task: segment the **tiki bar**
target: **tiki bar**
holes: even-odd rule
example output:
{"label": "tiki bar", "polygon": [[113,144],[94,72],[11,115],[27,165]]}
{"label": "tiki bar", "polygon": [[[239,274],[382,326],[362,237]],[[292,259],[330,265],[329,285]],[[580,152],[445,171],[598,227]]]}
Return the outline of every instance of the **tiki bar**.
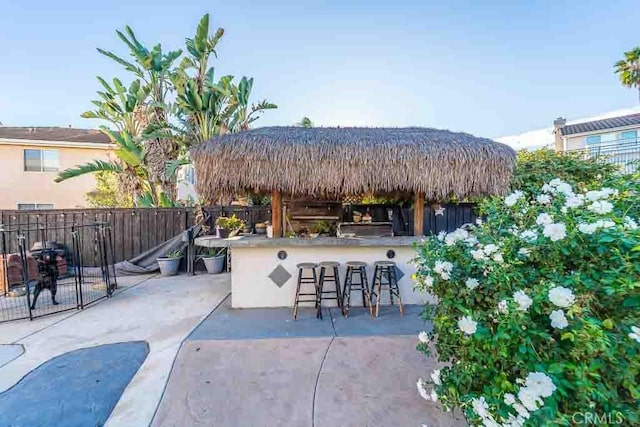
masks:
{"label": "tiki bar", "polygon": [[[208,236],[196,238],[196,245],[212,248],[229,247],[231,269],[232,306],[236,308],[261,307],[294,307],[294,318],[298,303],[329,305],[340,305],[348,311],[349,306],[368,305],[374,315],[379,304],[413,304],[428,301],[430,296],[415,290],[411,276],[415,269],[411,262],[415,255],[414,246],[425,235],[426,213],[443,210],[440,204],[451,200],[464,201],[480,196],[505,194],[515,162],[515,152],[506,145],[467,134],[427,128],[327,128],[269,127],[221,136],[198,146],[190,151],[196,173],[196,186],[199,196],[206,200],[219,200],[224,196],[254,193],[271,197],[270,235],[249,233],[227,238]],[[456,227],[471,219],[461,215]]]}

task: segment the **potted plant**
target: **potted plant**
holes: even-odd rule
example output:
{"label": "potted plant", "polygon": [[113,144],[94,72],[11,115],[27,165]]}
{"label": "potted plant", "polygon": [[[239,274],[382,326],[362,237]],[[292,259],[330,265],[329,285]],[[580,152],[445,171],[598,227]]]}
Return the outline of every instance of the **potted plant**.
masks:
{"label": "potted plant", "polygon": [[157,260],[160,270],[162,276],[171,276],[176,275],[179,267],[182,256],[182,250],[180,249],[171,252],[162,257],[157,258]]}
{"label": "potted plant", "polygon": [[208,254],[202,257],[208,274],[219,274],[223,272],[225,263],[226,253],[226,248],[214,248],[210,249]]}
{"label": "potted plant", "polygon": [[311,226],[309,230],[309,236],[314,238],[319,236],[320,235],[326,235],[330,234],[331,230],[331,228],[330,224],[326,221],[318,221],[311,225]]}
{"label": "potted plant", "polygon": [[236,235],[240,229],[241,230],[244,225],[244,221],[238,218],[234,214],[230,217],[218,217],[215,223],[218,230],[219,235],[221,238],[225,238]]}

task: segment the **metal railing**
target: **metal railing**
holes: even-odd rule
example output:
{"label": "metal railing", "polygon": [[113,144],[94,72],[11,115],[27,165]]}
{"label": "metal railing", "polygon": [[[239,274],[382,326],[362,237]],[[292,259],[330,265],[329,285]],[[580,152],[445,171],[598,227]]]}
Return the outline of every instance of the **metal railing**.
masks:
{"label": "metal railing", "polygon": [[566,150],[572,152],[578,152],[583,153],[586,158],[600,159],[610,163],[616,164],[621,166],[621,171],[629,173],[634,172],[639,169],[640,161],[640,138],[625,139],[610,141],[598,144],[592,144],[580,149]]}

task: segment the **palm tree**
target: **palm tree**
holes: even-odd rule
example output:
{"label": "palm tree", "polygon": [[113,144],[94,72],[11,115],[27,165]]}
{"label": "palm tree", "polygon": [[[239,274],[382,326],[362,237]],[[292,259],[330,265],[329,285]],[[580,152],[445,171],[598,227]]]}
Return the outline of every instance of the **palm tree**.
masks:
{"label": "palm tree", "polygon": [[107,135],[116,146],[114,153],[117,159],[110,161],[96,160],[61,171],[56,178],[54,182],[61,182],[85,174],[99,172],[108,172],[117,174],[120,190],[125,194],[130,194],[137,205],[146,205],[161,202],[153,200],[155,196],[153,190],[153,185],[149,178],[149,174],[143,163],[144,157],[144,148],[125,130],[119,132],[110,130],[102,126],[101,131]]}
{"label": "palm tree", "polygon": [[310,118],[309,118],[305,116],[305,117],[302,118],[300,122],[296,123],[296,127],[297,126],[305,128],[312,128],[315,126],[314,125]]}
{"label": "palm tree", "polygon": [[615,73],[618,74],[620,80],[623,85],[629,88],[635,87],[639,93],[639,101],[640,99],[640,47],[635,47],[635,48],[624,53],[625,58],[615,63]]}

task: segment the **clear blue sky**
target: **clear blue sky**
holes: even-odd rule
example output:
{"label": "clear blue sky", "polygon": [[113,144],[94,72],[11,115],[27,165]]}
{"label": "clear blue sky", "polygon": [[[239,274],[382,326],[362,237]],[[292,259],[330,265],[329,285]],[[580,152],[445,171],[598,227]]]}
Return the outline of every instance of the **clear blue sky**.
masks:
{"label": "clear blue sky", "polygon": [[256,1],[134,0],[82,1],[59,0],[5,1],[0,9],[0,122],[7,126],[56,126],[95,127],[97,123],[78,117],[90,104],[98,87],[95,77],[126,76],[121,68],[96,52],[96,46],[122,53],[126,52],[114,32],[128,23],[147,45],[161,41],[166,48],[182,47],[183,39],[192,34],[202,13],[210,12],[212,25],[226,28],[215,65],[217,73],[254,76],[254,98],[266,98],[280,105],[257,122],[260,126],[292,124],[306,114],[318,125],[425,126],[462,130],[482,136],[495,137],[548,126],[558,114],[574,118],[637,105],[637,93],[620,86],[611,66],[626,50],[640,44],[638,1],[482,1],[328,1]]}

